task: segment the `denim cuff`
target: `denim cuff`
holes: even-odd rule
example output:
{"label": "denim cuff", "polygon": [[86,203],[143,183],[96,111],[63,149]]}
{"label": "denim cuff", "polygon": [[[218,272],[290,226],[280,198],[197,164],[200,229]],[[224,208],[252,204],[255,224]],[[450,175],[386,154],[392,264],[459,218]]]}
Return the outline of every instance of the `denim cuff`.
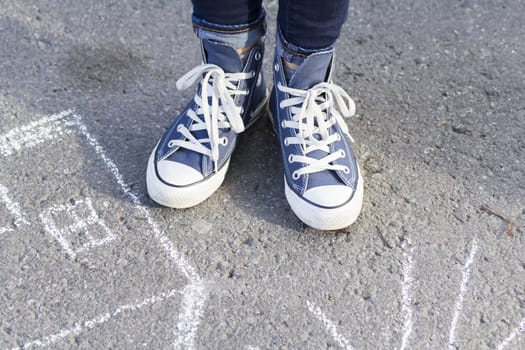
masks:
{"label": "denim cuff", "polygon": [[293,63],[299,65],[303,62],[306,57],[313,53],[335,51],[335,43],[334,43],[327,47],[319,49],[306,49],[296,45],[287,41],[279,25],[277,29],[276,40],[276,51],[278,56],[282,58],[288,62]]}
{"label": "denim cuff", "polygon": [[192,15],[192,19],[194,31],[199,38],[217,41],[229,44],[235,48],[242,48],[250,46],[254,44],[262,38],[266,33],[265,13],[263,9],[261,15],[255,20],[246,24],[226,25],[218,24],[210,22],[198,17],[194,14]]}

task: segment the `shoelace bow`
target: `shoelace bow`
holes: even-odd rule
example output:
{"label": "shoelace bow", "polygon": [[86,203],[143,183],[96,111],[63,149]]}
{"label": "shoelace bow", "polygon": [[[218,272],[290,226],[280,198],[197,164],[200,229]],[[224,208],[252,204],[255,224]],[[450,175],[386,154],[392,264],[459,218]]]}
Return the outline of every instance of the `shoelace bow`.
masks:
{"label": "shoelace bow", "polygon": [[[196,94],[193,99],[197,106],[197,111],[190,110],[186,113],[193,121],[189,128],[182,125],[177,129],[187,140],[170,140],[169,147],[178,146],[206,155],[214,162],[214,171],[218,171],[219,145],[226,145],[227,137],[219,138],[219,129],[230,128],[238,133],[244,131],[244,123],[241,115],[242,108],[234,103],[235,95],[247,95],[249,91],[237,89],[239,82],[253,77],[254,72],[227,73],[219,66],[212,64],[203,64],[192,69],[177,81],[176,86],[179,90],[187,89],[200,79],[201,85],[201,94]],[[201,130],[207,130],[208,138],[197,139],[192,133]],[[209,143],[209,148],[203,144]]]}
{"label": "shoelace bow", "polygon": [[[342,165],[331,163],[346,156],[343,150],[330,151],[330,144],[341,139],[339,134],[330,132],[333,126],[337,124],[346,136],[353,142],[344,118],[350,117],[355,114],[355,103],[343,89],[335,84],[323,82],[318,84],[307,90],[291,88],[279,84],[278,88],[282,91],[288,93],[291,97],[280,102],[280,108],[290,108],[292,120],[282,120],[282,126],[286,128],[292,128],[299,131],[295,137],[288,137],[284,139],[285,145],[298,144],[302,146],[303,155],[290,155],[288,162],[300,162],[307,165],[295,171],[292,175],[297,180],[301,175],[328,170],[337,170],[348,172],[348,168]],[[317,159],[306,155],[314,150],[320,150],[328,153],[324,158]]]}

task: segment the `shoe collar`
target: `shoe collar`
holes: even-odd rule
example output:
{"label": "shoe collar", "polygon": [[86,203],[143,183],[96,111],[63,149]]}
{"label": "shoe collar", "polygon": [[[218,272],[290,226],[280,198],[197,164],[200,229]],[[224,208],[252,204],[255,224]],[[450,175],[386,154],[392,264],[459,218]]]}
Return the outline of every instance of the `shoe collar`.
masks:
{"label": "shoe collar", "polygon": [[332,68],[334,60],[334,50],[317,52],[316,52],[306,56],[303,62],[299,66],[289,82],[289,87],[298,89],[307,90],[319,83],[326,82],[331,80]]}
{"label": "shoe collar", "polygon": [[201,39],[201,46],[202,56],[205,63],[214,64],[222,68],[227,73],[243,72],[243,64],[235,48],[225,43],[220,42],[208,39]]}

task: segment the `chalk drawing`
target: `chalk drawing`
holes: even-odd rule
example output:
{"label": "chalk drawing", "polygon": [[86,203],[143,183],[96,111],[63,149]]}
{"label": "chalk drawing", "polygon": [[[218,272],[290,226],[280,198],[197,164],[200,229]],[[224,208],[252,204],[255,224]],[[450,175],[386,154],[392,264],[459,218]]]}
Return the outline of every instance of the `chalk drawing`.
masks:
{"label": "chalk drawing", "polygon": [[412,297],[411,292],[413,281],[412,273],[413,267],[413,248],[409,237],[407,236],[404,241],[403,264],[401,286],[402,297],[401,314],[403,321],[403,332],[400,350],[403,350],[407,348],[409,339],[412,331],[413,325]]}
{"label": "chalk drawing", "polygon": [[182,311],[179,313],[174,332],[174,341],[173,345],[175,349],[179,349],[192,348],[198,327],[202,316],[202,312],[207,295],[203,283],[199,282],[193,282],[185,287],[182,302]]}
{"label": "chalk drawing", "polygon": [[518,327],[506,338],[495,348],[498,350],[503,350],[521,333],[525,332],[525,318],[523,318],[520,323]]}
{"label": "chalk drawing", "polygon": [[[25,215],[22,211],[20,205],[12,200],[9,196],[9,192],[7,188],[0,183],[0,203],[4,204],[6,208],[13,217],[13,224],[18,227],[23,224],[29,225],[29,222],[25,219]],[[13,227],[0,227],[0,234],[14,231]]]}
{"label": "chalk drawing", "polygon": [[167,237],[158,227],[146,208],[142,204],[138,196],[132,192],[130,186],[126,184],[117,166],[107,155],[104,149],[96,139],[88,132],[87,127],[81,122],[81,117],[73,113],[71,119],[63,121],[63,125],[70,127],[75,127],[80,134],[85,137],[89,145],[95,150],[96,154],[100,157],[119,185],[122,191],[133,203],[135,207],[145,218],[152,230],[153,235],[180,269],[186,278],[193,281],[200,281],[200,278],[192,266],[182,257],[175,251],[173,244]]}
{"label": "chalk drawing", "polygon": [[0,136],[0,154],[5,157],[9,156],[16,152],[26,148],[31,148],[50,140],[55,139],[62,135],[63,131],[55,122],[71,114],[71,109],[57,114],[41,118],[41,119],[18,128],[13,129],[5,134]]}
{"label": "chalk drawing", "polygon": [[452,319],[449,333],[448,348],[452,350],[456,349],[455,343],[456,341],[456,332],[458,320],[463,308],[464,297],[468,289],[467,286],[470,279],[471,271],[471,266],[478,248],[477,242],[474,238],[472,245],[469,255],[463,267],[462,272],[463,277],[461,282],[459,294],[456,300],[453,317]]}
{"label": "chalk drawing", "polygon": [[[180,271],[190,282],[181,290],[174,290],[151,297],[137,303],[123,305],[113,311],[102,314],[92,319],[74,324],[71,328],[67,328],[37,340],[24,344],[21,348],[46,347],[70,335],[76,335],[102,324],[124,312],[130,312],[165,300],[177,294],[182,294],[181,310],[175,321],[173,347],[177,349],[194,349],[195,340],[207,297],[207,288],[195,269],[175,249],[173,243],[157,225],[139,198],[124,180],[114,161],[109,158],[100,143],[89,133],[80,116],[71,110],[66,110],[12,130],[0,136],[0,155],[7,157],[26,148],[32,148],[50,140],[57,140],[65,133],[73,133],[81,135],[93,149],[113,176],[124,195],[128,197],[143,216],[150,227],[150,231],[146,233],[155,239]],[[109,242],[115,239],[114,235],[97,215],[89,198],[83,198],[72,203],[55,206],[44,211],[40,216],[46,228],[57,240],[69,255],[74,256],[78,253]],[[403,334],[400,349],[407,349],[413,326],[412,295],[413,247],[407,237],[404,247],[401,287],[402,299],[401,311],[403,322]],[[455,349],[457,325],[463,308],[464,299],[470,278],[472,265],[478,248],[477,241],[474,240],[468,257],[462,269],[462,281],[455,305],[449,333],[448,348]],[[321,309],[311,302],[307,300],[307,308],[323,325],[339,346],[346,349],[353,349],[350,343],[338,330],[336,325],[330,321]],[[0,200],[12,216],[14,225],[29,224],[19,205],[10,198],[7,188],[0,184]],[[497,346],[497,350],[503,350],[525,330],[525,317],[515,330]],[[72,223],[63,227],[58,227],[55,217],[63,213],[71,218]],[[85,235],[86,241],[81,244],[73,245],[69,240],[74,234],[81,232]],[[89,234],[91,226],[98,226],[105,235],[101,238],[96,238]],[[12,227],[0,227],[0,234],[13,231]],[[90,215],[84,216],[77,214],[81,208]],[[251,350],[259,348],[251,346],[246,347]]]}
{"label": "chalk drawing", "polygon": [[322,323],[328,332],[334,339],[338,345],[342,348],[350,350],[353,349],[348,340],[344,336],[339,333],[337,328],[335,324],[330,320],[327,317],[321,309],[313,303],[307,300],[307,307],[310,312]]}
{"label": "chalk drawing", "polygon": [[0,235],[8,232],[12,232],[15,231],[11,228],[0,227]]}
{"label": "chalk drawing", "polygon": [[[98,216],[89,197],[83,199],[74,201],[73,204],[58,205],[47,209],[40,214],[40,218],[44,224],[46,230],[60,243],[62,247],[71,258],[75,258],[77,254],[108,243],[116,239],[117,237]],[[66,220],[71,224],[59,227],[58,221]],[[94,237],[92,232],[96,232],[98,237]],[[56,220],[59,216],[61,220]]]}
{"label": "chalk drawing", "polygon": [[[193,349],[198,326],[200,322],[207,297],[207,290],[204,282],[187,260],[176,251],[173,244],[165,234],[159,228],[136,194],[131,191],[130,187],[124,180],[114,161],[109,158],[101,145],[89,132],[87,128],[82,122],[82,118],[71,110],[67,110],[60,113],[40,119],[27,125],[14,129],[5,134],[0,136],[0,155],[9,156],[25,148],[30,148],[49,140],[56,139],[65,133],[75,133],[81,135],[93,149],[98,157],[102,160],[118,184],[121,190],[132,202],[136,210],[140,212],[150,227],[150,231],[145,233],[155,239],[181,273],[188,279],[189,283],[182,291],[182,310],[176,320],[176,325],[174,329],[174,341],[173,346],[177,349]],[[56,334],[45,338],[58,340],[62,338],[61,334],[71,334],[78,330],[77,325],[75,328],[63,330]],[[104,318],[104,314],[98,318],[91,321],[95,324]],[[76,254],[70,245],[69,253]],[[44,214],[43,221],[50,218]],[[56,234],[52,224],[49,228]],[[77,227],[69,227],[69,229],[81,229]],[[54,222],[46,220],[48,224]],[[59,211],[62,207],[56,207]],[[47,214],[53,214],[48,210]],[[64,240],[60,243],[64,246]],[[46,340],[41,344],[47,344]]]}
{"label": "chalk drawing", "polygon": [[196,335],[196,332],[201,319],[207,295],[206,289],[204,283],[194,268],[175,249],[172,242],[158,227],[146,208],[142,204],[138,196],[131,191],[130,187],[124,180],[116,164],[107,155],[104,149],[100,144],[89,132],[78,114],[72,113],[71,118],[60,123],[68,127],[72,127],[85,138],[88,143],[94,150],[112,174],[119,185],[122,191],[133,203],[135,207],[144,217],[151,228],[151,232],[146,232],[156,239],[184,276],[189,280],[189,284],[185,289],[182,302],[183,308],[182,312],[179,314],[174,332],[174,347],[180,349],[193,349]]}
{"label": "chalk drawing", "polygon": [[124,304],[109,312],[107,312],[85,321],[75,323],[72,327],[60,330],[58,332],[30,342],[26,343],[20,347],[13,348],[12,350],[29,349],[41,347],[47,347],[55,343],[68,336],[76,336],[87,330],[92,329],[107,322],[113,318],[125,312],[131,312],[136,311],[148,306],[167,300],[180,293],[180,291],[173,289],[173,290],[155,295],[133,304]]}

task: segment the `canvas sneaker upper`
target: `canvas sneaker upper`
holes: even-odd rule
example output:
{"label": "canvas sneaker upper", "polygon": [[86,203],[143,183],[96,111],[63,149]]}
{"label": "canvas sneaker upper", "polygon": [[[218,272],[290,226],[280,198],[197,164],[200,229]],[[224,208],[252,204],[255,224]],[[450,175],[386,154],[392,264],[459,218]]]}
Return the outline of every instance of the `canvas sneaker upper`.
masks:
{"label": "canvas sneaker upper", "polygon": [[264,47],[262,43],[255,45],[249,52],[244,64],[234,48],[226,44],[211,40],[203,39],[202,44],[203,63],[190,71],[177,81],[178,89],[185,89],[199,81],[197,93],[175,120],[160,140],[155,152],[155,165],[158,178],[167,184],[175,186],[186,186],[201,181],[214,174],[226,164],[235,148],[237,137],[251,122],[256,108],[265,99],[266,91],[261,73],[263,51]]}
{"label": "canvas sneaker upper", "polygon": [[334,54],[333,50],[311,53],[304,60],[288,82],[285,77],[282,59],[277,54],[274,63],[274,88],[270,104],[272,110],[273,122],[278,134],[284,166],[286,185],[302,200],[314,206],[322,208],[333,208],[342,206],[351,201],[358,186],[359,172],[354,153],[349,143],[351,137],[344,119],[355,114],[355,104],[345,91],[331,81]]}

